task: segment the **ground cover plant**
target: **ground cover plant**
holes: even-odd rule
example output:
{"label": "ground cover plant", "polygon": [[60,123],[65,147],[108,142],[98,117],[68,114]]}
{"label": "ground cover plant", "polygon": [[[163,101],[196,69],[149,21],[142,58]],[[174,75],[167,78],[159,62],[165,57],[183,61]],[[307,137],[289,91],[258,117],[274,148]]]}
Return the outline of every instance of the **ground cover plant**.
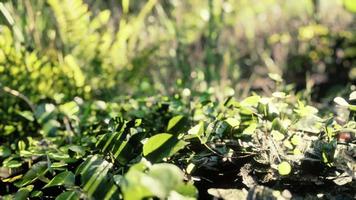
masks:
{"label": "ground cover plant", "polygon": [[355,84],[356,42],[355,20],[356,5],[353,0],[335,1],[309,1],[287,2],[279,0],[253,1],[210,0],[206,1],[144,1],[22,0],[0,1],[0,199],[245,199],[354,199],[356,188],[356,88]]}

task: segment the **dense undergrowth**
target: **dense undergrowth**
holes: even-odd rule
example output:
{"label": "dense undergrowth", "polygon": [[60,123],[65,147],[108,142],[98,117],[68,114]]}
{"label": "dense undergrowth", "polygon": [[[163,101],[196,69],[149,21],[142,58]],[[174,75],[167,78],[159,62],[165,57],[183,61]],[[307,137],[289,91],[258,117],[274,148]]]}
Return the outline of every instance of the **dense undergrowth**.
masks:
{"label": "dense undergrowth", "polygon": [[[328,113],[321,116],[315,107],[308,105],[288,93],[276,92],[270,97],[251,96],[239,101],[231,97],[224,102],[214,101],[210,94],[190,94],[187,88],[173,98],[165,97],[154,97],[135,100],[130,98],[114,103],[100,101],[86,102],[79,98],[63,104],[45,102],[34,105],[34,110],[18,110],[16,123],[5,125],[0,153],[2,159],[1,176],[1,191],[4,199],[46,198],[69,199],[87,198],[104,199],[140,199],[150,197],[177,199],[193,199],[199,196],[207,198],[208,193],[218,197],[260,195],[266,198],[290,199],[295,193],[294,198],[307,198],[318,194],[328,198],[353,198],[355,171],[354,157],[355,153],[354,135],[356,130],[355,114],[356,106],[340,97],[334,99],[339,110],[337,114]],[[280,191],[287,188],[290,192],[277,193],[267,187]],[[355,92],[350,95],[350,102],[355,101]],[[249,193],[243,192],[241,188],[250,188]],[[24,107],[29,106],[17,99]]]}
{"label": "dense undergrowth", "polygon": [[257,1],[235,0],[186,1],[164,0],[132,1],[52,0],[8,0],[0,2],[0,199],[211,199],[354,199],[356,188],[356,88],[355,84],[356,44],[355,18],[356,4],[351,0],[306,0],[294,1],[272,0]]}

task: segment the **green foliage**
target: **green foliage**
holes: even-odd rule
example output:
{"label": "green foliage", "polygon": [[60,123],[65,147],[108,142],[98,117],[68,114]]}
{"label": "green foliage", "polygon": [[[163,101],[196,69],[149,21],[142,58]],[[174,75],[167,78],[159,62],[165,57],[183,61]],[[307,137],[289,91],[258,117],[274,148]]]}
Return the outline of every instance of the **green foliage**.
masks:
{"label": "green foliage", "polygon": [[[323,170],[331,171],[336,170],[345,172],[345,176],[352,177],[352,166],[345,155],[340,153],[350,150],[342,150],[343,143],[337,143],[337,135],[346,131],[355,134],[355,123],[350,105],[336,99],[337,105],[350,109],[348,118],[341,125],[336,118],[321,117],[317,109],[297,100],[287,93],[283,96],[275,94],[269,97],[254,96],[238,101],[234,97],[223,103],[207,104],[198,96],[193,98],[189,105],[195,105],[191,111],[184,111],[175,105],[187,106],[183,100],[160,98],[155,101],[157,105],[167,103],[169,115],[163,117],[164,125],[155,123],[157,119],[152,118],[152,110],[147,108],[148,99],[137,107],[135,100],[119,103],[120,107],[125,109],[122,117],[109,119],[111,110],[107,106],[101,114],[96,114],[101,120],[90,122],[82,118],[89,111],[83,112],[87,106],[95,111],[95,107],[84,104],[78,104],[71,101],[57,106],[46,104],[37,106],[36,110],[44,106],[48,115],[34,114],[34,118],[40,122],[39,131],[45,133],[48,127],[45,117],[53,120],[56,115],[57,127],[51,134],[44,134],[38,137],[18,140],[15,146],[8,143],[2,144],[2,183],[18,189],[17,193],[7,190],[8,194],[20,196],[37,196],[52,195],[58,199],[69,198],[76,199],[82,196],[97,199],[104,197],[108,199],[138,199],[150,197],[167,198],[197,198],[197,192],[193,179],[185,176],[185,172],[195,174],[211,168],[218,168],[228,160],[239,163],[239,156],[251,156],[250,162],[260,166],[259,172],[277,179],[281,182],[301,176],[305,171],[305,167],[313,169],[314,165],[320,165]],[[159,133],[169,127],[176,127],[184,117],[186,122],[174,131],[169,129],[171,133]],[[30,162],[34,163],[28,171],[18,171]],[[196,118],[193,114],[200,109],[208,111]],[[62,193],[50,194],[51,188],[61,188]],[[349,184],[349,180],[344,183],[340,180],[338,184]],[[142,119],[135,118],[138,112]],[[69,123],[71,130],[65,130]],[[65,137],[52,137],[63,134]],[[272,171],[274,175],[267,175]]]}
{"label": "green foliage", "polygon": [[123,194],[124,199],[141,199],[154,196],[162,199],[169,198],[176,199],[174,198],[183,199],[194,199],[197,194],[195,187],[190,183],[183,183],[183,173],[177,166],[165,163],[152,165],[151,167],[149,163],[141,162],[131,167],[125,176],[122,185]]}
{"label": "green foliage", "polygon": [[355,159],[356,107],[355,76],[355,47],[356,35],[353,24],[355,5],[353,0],[335,1],[299,1],[269,0],[256,2],[244,0],[174,1],[139,1],[49,0],[8,0],[0,2],[0,199],[208,199],[207,195],[229,199],[243,198],[280,199],[305,198],[322,194],[327,198],[351,198],[355,189]]}

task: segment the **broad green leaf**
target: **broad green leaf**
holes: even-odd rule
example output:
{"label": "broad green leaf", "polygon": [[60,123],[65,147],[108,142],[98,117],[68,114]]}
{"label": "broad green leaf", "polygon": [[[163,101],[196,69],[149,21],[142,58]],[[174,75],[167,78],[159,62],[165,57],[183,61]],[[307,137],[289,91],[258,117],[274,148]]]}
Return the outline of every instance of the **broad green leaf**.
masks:
{"label": "broad green leaf", "polygon": [[[125,181],[123,181],[121,186],[123,193],[125,199],[142,199],[146,197],[157,197],[161,199],[166,199],[170,196],[172,192],[176,192],[180,195],[177,196],[188,197],[196,197],[197,193],[195,187],[191,184],[187,184],[183,182],[184,177],[184,173],[176,166],[171,164],[165,163],[151,165],[145,165],[146,169],[139,167],[134,166],[124,175]],[[140,162],[139,165],[143,165]]]}
{"label": "broad green leaf", "polygon": [[236,118],[228,118],[225,120],[231,127],[235,128],[239,128],[238,127],[240,123],[240,121]]}
{"label": "broad green leaf", "polygon": [[304,117],[309,115],[313,115],[318,113],[318,109],[312,106],[308,106],[308,105],[306,106],[300,102],[299,101],[298,108],[294,110],[295,112],[299,114],[299,116]]}
{"label": "broad green leaf", "polygon": [[30,111],[22,111],[18,113],[20,114],[18,115],[20,115],[26,119],[32,122],[33,122],[35,118],[34,117],[33,113]]}
{"label": "broad green leaf", "polygon": [[166,157],[169,157],[173,155],[180,150],[184,148],[187,143],[182,140],[180,140],[171,134],[165,133],[160,133],[162,134],[157,134],[149,138],[143,146],[143,155],[149,160],[153,162],[156,162],[161,160]]}
{"label": "broad green leaf", "polygon": [[149,138],[146,142],[143,147],[143,155],[145,156],[155,151],[156,150],[168,141],[175,137],[171,134],[165,133],[160,133],[162,134],[157,134]]}
{"label": "broad green leaf", "polygon": [[31,191],[32,191],[34,186],[33,185],[29,185],[29,186],[22,188],[19,189],[16,193],[14,197],[14,200],[26,200],[29,196]]}
{"label": "broad green leaf", "polygon": [[156,180],[141,172],[135,171],[129,171],[125,176],[125,180],[126,180],[122,186],[121,186],[124,198],[125,199],[129,199],[136,200],[143,199],[146,197],[158,196],[162,197],[164,194],[164,192],[162,188],[160,188],[160,183]]}
{"label": "broad green leaf", "polygon": [[284,138],[285,137],[284,134],[280,133],[279,131],[273,130],[271,132],[272,137],[277,141],[282,141]]}
{"label": "broad green leaf", "polygon": [[141,146],[142,145],[140,141],[145,137],[145,134],[138,134],[138,131],[141,131],[139,127],[143,120],[139,119],[131,120],[127,122],[121,119],[117,122],[111,121],[112,125],[111,132],[106,133],[100,136],[98,141],[96,143],[96,147],[106,154],[113,155],[116,160],[121,164],[125,165],[132,159],[142,153],[138,150]]}
{"label": "broad green leaf", "polygon": [[260,96],[254,95],[255,96],[251,96],[246,98],[242,101],[240,103],[241,106],[243,107],[247,106],[256,107],[261,98]]}
{"label": "broad green leaf", "polygon": [[22,187],[29,184],[33,182],[42,176],[44,176],[48,170],[48,163],[44,161],[40,161],[32,166],[29,171],[26,172],[26,173],[19,182],[15,183],[16,186],[21,187]]}
{"label": "broad green leaf", "polygon": [[61,193],[59,196],[57,196],[55,200],[79,200],[79,194],[75,191],[69,191]]}
{"label": "broad green leaf", "polygon": [[284,127],[284,126],[280,119],[279,118],[275,118],[272,122],[272,128],[271,126],[272,130],[280,131],[278,132],[285,134],[287,133],[287,131],[286,127]]}
{"label": "broad green leaf", "polygon": [[293,135],[291,139],[291,143],[294,145],[298,145],[302,143],[302,138],[301,137],[297,135]]}
{"label": "broad green leaf", "polygon": [[187,134],[195,135],[199,137],[204,134],[204,123],[205,122],[201,121],[187,132],[189,133]]}
{"label": "broad green leaf", "polygon": [[59,111],[70,117],[74,115],[78,112],[79,112],[79,107],[77,103],[73,101],[66,103],[59,106]]}
{"label": "broad green leaf", "polygon": [[290,164],[288,162],[285,161],[281,162],[278,166],[278,171],[280,175],[287,175],[291,172],[291,168],[292,169]]}
{"label": "broad green leaf", "polygon": [[254,134],[256,129],[258,125],[257,123],[251,123],[248,127],[243,130],[243,134],[251,135]]}
{"label": "broad green leaf", "polygon": [[74,154],[78,157],[83,157],[85,155],[85,151],[86,151],[84,147],[76,145],[72,145],[68,147],[68,152],[71,157],[75,156],[74,155]]}
{"label": "broad green leaf", "polygon": [[80,175],[81,179],[81,183],[82,189],[88,197],[98,199],[119,199],[118,195],[114,195],[118,190],[117,186],[115,185],[113,181],[108,175],[109,170],[111,169],[113,165],[98,155],[94,155],[89,157],[79,166],[76,171],[76,175]]}
{"label": "broad green leaf", "polygon": [[11,151],[10,148],[9,148],[5,146],[0,146],[0,157],[6,158],[7,157],[11,155]]}
{"label": "broad green leaf", "polygon": [[175,188],[175,186],[179,185],[179,183],[183,181],[184,173],[176,166],[171,164],[165,163],[159,163],[161,164],[156,164],[152,166],[147,174],[148,175],[161,183],[160,187],[163,189],[164,196],[168,196],[169,192]]}
{"label": "broad green leaf", "polygon": [[63,185],[68,186],[73,186],[75,181],[75,177],[73,173],[69,171],[65,171],[57,175],[47,184],[42,188],[46,188],[50,187]]}
{"label": "broad green leaf", "polygon": [[186,123],[187,119],[182,115],[177,115],[179,116],[176,116],[170,119],[167,126],[167,131],[170,133],[176,134],[180,132],[184,127]]}

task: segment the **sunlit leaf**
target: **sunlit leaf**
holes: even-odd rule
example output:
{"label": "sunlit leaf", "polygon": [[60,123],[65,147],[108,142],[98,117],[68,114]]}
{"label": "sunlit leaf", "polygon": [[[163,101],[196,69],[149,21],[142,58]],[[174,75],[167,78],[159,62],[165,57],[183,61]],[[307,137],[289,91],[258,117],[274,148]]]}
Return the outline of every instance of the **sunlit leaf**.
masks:
{"label": "sunlit leaf", "polygon": [[[156,164],[151,166],[147,165],[146,164],[146,168],[138,167],[133,167],[126,173],[124,177],[126,181],[122,181],[122,187],[124,199],[142,199],[146,197],[154,196],[159,198],[164,199],[171,195],[173,191],[184,197],[196,197],[197,192],[194,186],[188,183],[183,183],[184,175],[182,171],[176,166],[171,164],[164,163],[160,164]],[[137,164],[142,166],[142,163]]]}
{"label": "sunlit leaf", "polygon": [[103,199],[118,199],[118,196],[114,195],[118,190],[117,186],[114,184],[113,180],[108,177],[108,173],[110,169],[111,169],[113,165],[99,156],[100,155],[93,155],[85,160],[76,170],[76,175],[81,175],[81,185],[84,192],[90,197]]}
{"label": "sunlit leaf", "polygon": [[179,133],[184,127],[186,123],[186,119],[183,115],[179,115],[177,116],[176,116],[169,120],[167,128],[167,131],[170,133]]}
{"label": "sunlit leaf", "polygon": [[243,130],[243,134],[251,135],[254,134],[256,129],[258,125],[257,123],[251,123],[248,127]]}
{"label": "sunlit leaf", "polygon": [[188,134],[195,135],[198,137],[202,136],[204,133],[204,122],[202,121],[201,120],[198,124],[191,128],[188,132]]}
{"label": "sunlit leaf", "polygon": [[240,102],[241,106],[249,106],[256,107],[261,98],[260,96],[254,95],[256,96],[251,96],[246,98],[242,101]]}
{"label": "sunlit leaf", "polygon": [[146,142],[143,147],[143,154],[145,157],[153,162],[159,161],[165,157],[169,157],[173,155],[180,150],[184,148],[187,143],[181,140],[180,140],[171,134],[165,133],[160,133],[162,134],[157,134],[149,138]]}
{"label": "sunlit leaf", "polygon": [[291,166],[288,162],[284,161],[282,162],[278,165],[278,171],[280,175],[288,175],[291,171],[292,170]]}
{"label": "sunlit leaf", "polygon": [[279,131],[273,130],[271,132],[272,137],[277,141],[282,141],[284,138],[285,137],[284,134],[280,133]]}
{"label": "sunlit leaf", "polygon": [[47,188],[50,187],[63,185],[67,186],[71,186],[74,185],[75,177],[73,173],[69,171],[65,171],[55,176],[50,182],[46,184],[43,188]]}

